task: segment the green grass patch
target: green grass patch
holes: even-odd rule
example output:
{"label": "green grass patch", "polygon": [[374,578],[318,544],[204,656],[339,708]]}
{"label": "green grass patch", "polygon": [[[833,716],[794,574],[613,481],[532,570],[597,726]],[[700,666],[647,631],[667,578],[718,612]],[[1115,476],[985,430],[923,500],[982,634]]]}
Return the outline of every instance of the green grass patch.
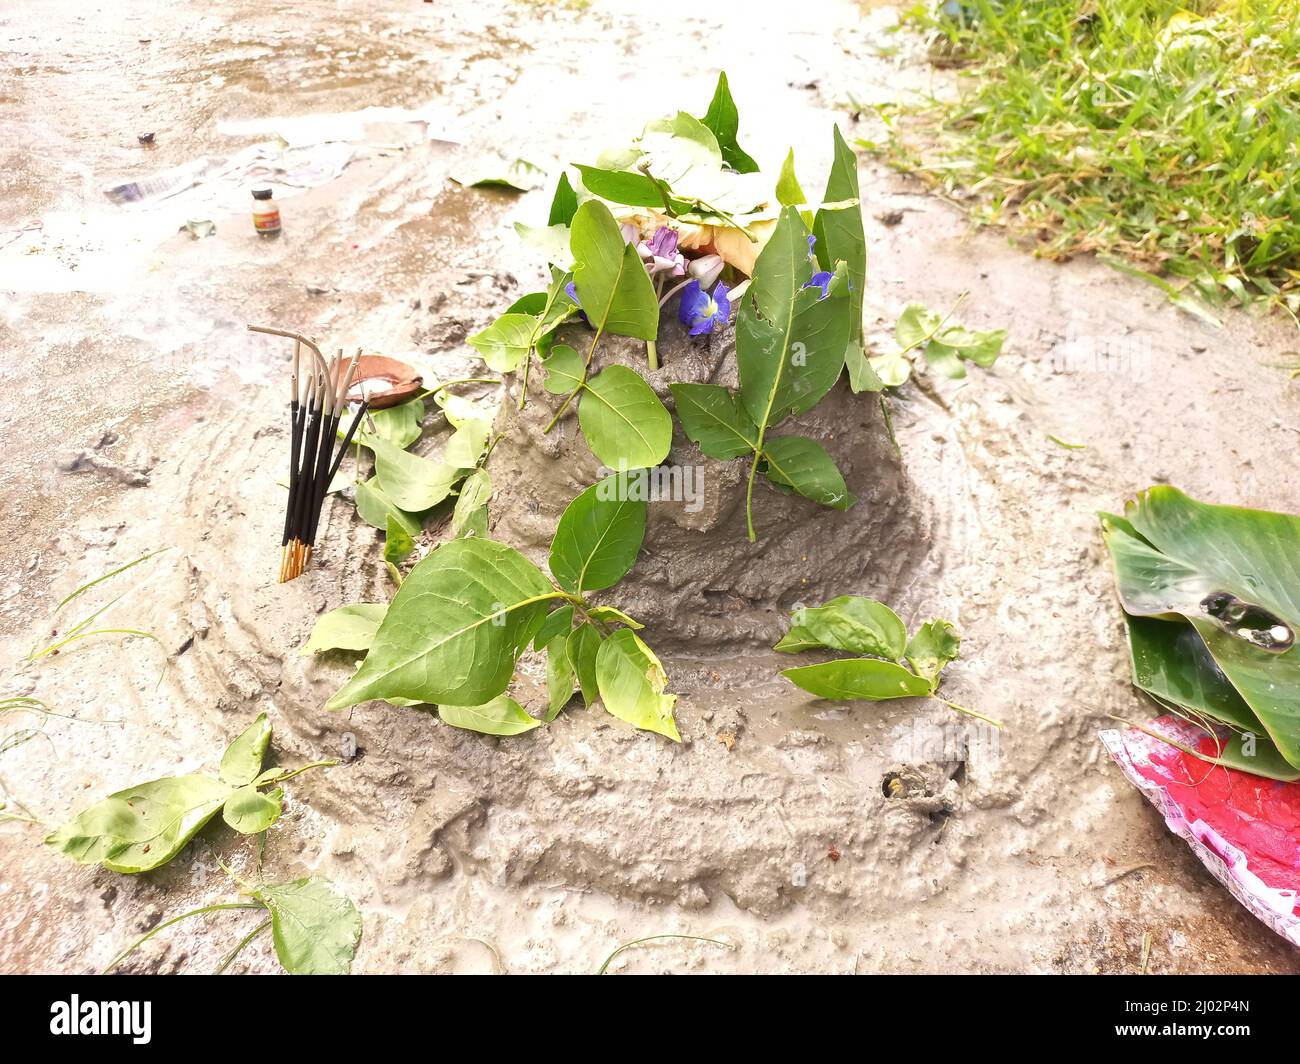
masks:
{"label": "green grass patch", "polygon": [[891,132],[881,148],[896,166],[921,175],[972,206],[977,222],[1002,225],[1034,241],[1038,253],[1056,259],[1088,251],[1121,259],[1211,300],[1247,303],[1261,298],[1300,312],[1300,0],[1090,0],[1026,0],[1022,2],[966,1],[955,15],[934,14],[934,5],[917,5],[903,14],[903,24],[931,34],[930,56],[938,65],[957,66],[960,91],[955,100],[928,99],[882,111]]}

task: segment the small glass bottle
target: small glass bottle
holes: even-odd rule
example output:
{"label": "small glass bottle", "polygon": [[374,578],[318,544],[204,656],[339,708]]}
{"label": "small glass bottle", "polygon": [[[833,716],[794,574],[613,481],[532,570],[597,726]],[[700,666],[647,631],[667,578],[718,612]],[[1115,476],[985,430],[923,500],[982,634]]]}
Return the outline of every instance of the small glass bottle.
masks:
{"label": "small glass bottle", "polygon": [[272,197],[272,189],[264,186],[253,189],[252,194],[254,200],[253,209],[253,220],[255,230],[260,237],[269,239],[278,237],[281,232],[280,212]]}

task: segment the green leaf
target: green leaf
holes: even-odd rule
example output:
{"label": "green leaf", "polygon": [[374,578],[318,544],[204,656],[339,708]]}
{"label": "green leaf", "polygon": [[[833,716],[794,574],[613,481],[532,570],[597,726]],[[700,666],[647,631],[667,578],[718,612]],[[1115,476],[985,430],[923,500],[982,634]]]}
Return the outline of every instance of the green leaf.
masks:
{"label": "green leaf", "polygon": [[415,545],[414,539],[395,515],[389,513],[383,556],[385,562],[395,566],[406,559],[414,551]]}
{"label": "green leaf", "polygon": [[397,592],[367,656],[353,679],[330,699],[326,708],[339,709],[375,698],[414,698],[428,703],[479,706],[502,694],[510,681],[517,659],[543,622],[548,600],[559,596],[539,570],[515,549],[486,539],[472,538],[451,541],[433,551],[414,567]]}
{"label": "green leaf", "polygon": [[356,501],[358,514],[365,522],[373,527],[387,531],[389,517],[395,518],[402,528],[413,536],[418,535],[422,528],[419,516],[401,509],[389,498],[380,485],[376,476],[358,485],[356,491]]}
{"label": "green leaf", "polygon": [[[475,468],[461,484],[451,523],[451,530],[454,538],[459,538],[471,531],[481,536],[486,530],[487,505],[492,495],[492,484],[489,473],[484,468]],[[482,531],[478,531],[481,523]]]}
{"label": "green leaf", "polygon": [[573,697],[577,684],[575,671],[567,653],[568,636],[561,634],[553,637],[546,646],[547,662],[548,709],[545,719],[546,723],[552,722],[559,714]]}
{"label": "green leaf", "polygon": [[923,624],[911,638],[906,646],[906,657],[915,672],[930,681],[932,689],[937,689],[941,673],[944,667],[959,656],[960,637],[950,622],[936,619]]}
{"label": "green leaf", "polygon": [[702,453],[715,459],[726,460],[753,453],[757,446],[757,428],[735,395],[722,386],[709,384],[675,383],[670,385],[679,419],[686,435],[699,446]]}
{"label": "green leaf", "polygon": [[599,649],[603,642],[600,633],[591,623],[585,621],[574,629],[567,638],[566,654],[578,680],[585,705],[590,706],[598,699],[599,693],[596,675],[596,665]]}
{"label": "green leaf", "polygon": [[596,681],[600,696],[608,712],[636,727],[661,734],[675,741],[681,742],[672,712],[677,695],[663,693],[668,679],[658,659],[646,644],[631,629],[622,629],[601,642],[596,659]]}
{"label": "green leaf", "polygon": [[782,675],[801,688],[819,697],[834,700],[877,700],[930,695],[931,689],[929,681],[914,674],[899,664],[874,658],[850,658],[783,670]]}
{"label": "green leaf", "polygon": [[1204,642],[1190,624],[1154,618],[1126,615],[1134,684],[1158,699],[1192,711],[1196,714],[1244,731],[1263,732],[1263,727],[1252,710],[1215,662]]}
{"label": "green leaf", "polygon": [[905,306],[897,321],[895,332],[896,341],[905,349],[918,347],[927,342],[938,330],[943,322],[943,314],[930,311],[923,304],[914,302]]}
{"label": "green leaf", "polygon": [[262,770],[263,761],[272,733],[272,729],[266,714],[262,712],[254,722],[229,744],[223,755],[219,771],[220,778],[225,782],[234,786],[238,786],[252,782]]}
{"label": "green leaf", "polygon": [[1287,762],[1300,769],[1300,650],[1293,638],[1300,624],[1300,516],[1201,503],[1170,486],[1147,489],[1126,511],[1126,520],[1104,516],[1105,539],[1115,567],[1120,598],[1127,615],[1184,618],[1192,625],[1220,670],[1249,706]]}
{"label": "green leaf", "polygon": [[528,355],[532,345],[537,319],[532,314],[506,313],[485,329],[469,337],[467,342],[476,349],[489,368],[499,372],[514,372]]}
{"label": "green leaf", "polygon": [[[394,446],[386,441],[375,439],[372,444],[375,458],[376,477],[385,496],[398,508],[412,512],[420,512],[431,508],[446,499],[459,475],[459,470],[452,466],[415,455]],[[389,514],[385,514],[385,530]]]}
{"label": "green leaf", "polygon": [[237,788],[226,800],[223,807],[223,818],[230,827],[243,834],[257,834],[268,829],[281,815],[283,790],[280,786],[264,794],[251,784]]}
{"label": "green leaf", "polygon": [[545,177],[545,170],[521,158],[517,158],[512,161],[500,160],[488,160],[479,162],[471,170],[464,170],[450,174],[451,180],[466,187],[486,187],[499,188],[517,192],[527,192],[542,187]]}
{"label": "green leaf", "polygon": [[854,392],[879,391],[881,387],[866,358],[863,343],[863,308],[867,278],[867,249],[859,200],[860,194],[856,156],[846,143],[838,128],[834,126],[834,158],[824,197],[826,203],[849,204],[837,209],[825,207],[818,211],[813,226],[818,256],[832,270],[837,262],[845,263],[848,278],[849,330],[844,360],[850,374],[850,384]]}
{"label": "green leaf", "polygon": [[[397,406],[368,412],[361,425],[355,438],[359,444],[370,447],[370,441],[375,438],[383,439],[402,449],[406,449],[421,437],[421,423],[425,415],[425,406],[422,400],[415,399]],[[339,438],[346,436],[347,426],[341,423],[338,430]]]}
{"label": "green leaf", "polygon": [[174,857],[223,805],[233,788],[210,776],[185,775],[159,779],[124,789],[93,805],[45,838],[45,843],[82,864],[99,863],[109,870],[122,873],[138,873],[158,867]]}
{"label": "green leaf", "polygon": [[590,607],[587,612],[590,617],[603,622],[623,624],[630,628],[638,630],[643,629],[644,625],[616,607],[606,605]]}
{"label": "green leaf", "polygon": [[629,498],[626,477],[615,474],[584,490],[566,508],[557,526],[550,549],[549,566],[553,578],[565,590],[576,593],[606,589],[620,581],[634,565],[645,534],[647,502]]}
{"label": "green leaf", "polygon": [[724,161],[739,173],[757,172],[759,168],[756,162],[738,146],[736,138],[738,133],[739,119],[738,111],[730,93],[725,70],[719,76],[714,95],[707,112],[700,121],[714,134]]}
{"label": "green leaf", "polygon": [[362,920],[353,903],[330,881],[320,877],[312,876],[281,884],[260,886],[253,894],[271,913],[273,939],[277,958],[284,969],[294,975],[349,975],[362,932]]}
{"label": "green leaf", "polygon": [[656,466],[665,459],[671,447],[672,417],[652,389],[637,372],[623,366],[613,364],[586,382],[578,410],[580,427],[593,453],[607,467],[620,470]]}
{"label": "green leaf", "polygon": [[912,365],[909,359],[900,352],[893,352],[885,355],[868,358],[869,368],[884,387],[900,387],[909,379],[912,369]]}
{"label": "green leaf", "polygon": [[[796,175],[794,151],[791,147],[783,164],[778,177],[775,190],[777,200],[782,206],[801,207],[809,203]],[[800,210],[801,218],[806,226],[811,227],[814,223],[812,213],[806,210]]]}
{"label": "green leaf", "polygon": [[574,608],[572,604],[565,604],[549,613],[534,638],[533,644],[534,650],[542,650],[558,635],[567,634],[572,627]]}
{"label": "green leaf", "polygon": [[387,603],[360,603],[342,606],[319,616],[309,638],[299,654],[305,655],[340,649],[358,651],[368,650],[388,608]]}
{"label": "green leaf", "polygon": [[635,248],[624,242],[621,232],[608,208],[598,200],[590,200],[579,207],[574,217],[571,234],[571,246],[574,262],[574,281],[581,305],[598,336],[606,332],[652,341],[657,338],[659,307],[654,288]]}
{"label": "green leaf", "polygon": [[775,484],[792,489],[807,498],[826,506],[845,511],[856,503],[856,497],[849,492],[841,474],[829,455],[816,441],[802,437],[774,437],[764,443],[764,456],[767,462],[766,474]]}
{"label": "green leaf", "polygon": [[662,208],[664,204],[660,187],[649,177],[642,173],[574,164],[580,173],[583,186],[592,194],[606,200],[624,205]]}
{"label": "green leaf", "polygon": [[542,361],[542,366],[545,372],[543,387],[549,394],[566,395],[582,384],[584,369],[582,358],[570,345],[557,344],[552,350],[549,356]]}
{"label": "green leaf", "polygon": [[902,660],[907,642],[906,627],[891,607],[879,601],[859,596],[840,596],[819,607],[807,607],[794,612],[788,634],[774,647],[779,651],[794,652],[815,647],[824,647],[859,654],[877,655],[895,661]]}
{"label": "green leaf", "polygon": [[516,700],[504,695],[499,695],[483,705],[464,707],[439,704],[438,709],[439,716],[445,723],[458,728],[499,736],[517,735],[541,726],[543,722],[529,715]]}
{"label": "green leaf", "polygon": [[806,231],[795,210],[783,207],[779,225],[757,261],[750,295],[742,303],[737,322],[736,339],[742,403],[761,433],[787,416],[809,411],[833,386],[843,370],[849,323],[842,283],[838,289],[833,281],[829,297],[820,299],[820,289],[803,287],[812,275],[807,256]]}
{"label": "green leaf", "polygon": [[[548,264],[552,264],[566,269],[573,263],[570,248],[570,230],[569,225],[531,226],[516,221],[514,228],[524,246],[533,250],[544,256]],[[495,344],[494,340],[489,340],[488,344]]]}
{"label": "green leaf", "polygon": [[548,219],[548,226],[563,226],[567,227],[571,224],[578,207],[577,197],[566,173],[562,171],[558,180],[551,204]]}
{"label": "green leaf", "polygon": [[444,448],[443,461],[445,465],[454,469],[474,469],[487,447],[491,431],[491,422],[485,419],[470,419],[462,422],[448,440]]}

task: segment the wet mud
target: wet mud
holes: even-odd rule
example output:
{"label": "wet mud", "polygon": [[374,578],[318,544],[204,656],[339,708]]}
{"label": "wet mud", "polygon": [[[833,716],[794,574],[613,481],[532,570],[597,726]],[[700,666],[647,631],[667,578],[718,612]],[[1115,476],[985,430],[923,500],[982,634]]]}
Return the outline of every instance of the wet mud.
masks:
{"label": "wet mud", "polygon": [[[780,10],[744,26],[692,5],[340,3],[310,26],[292,9],[229,0],[195,10],[126,2],[110,20],[53,0],[35,0],[3,15],[5,174],[0,210],[0,421],[10,465],[0,526],[0,651],[6,695],[33,695],[63,714],[0,758],[5,799],[55,825],[96,797],[142,779],[214,767],[224,741],[265,710],[282,765],[357,751],[343,765],[295,778],[259,874],[254,849],[219,823],[163,870],[131,878],[74,865],[39,845],[44,828],[17,819],[0,824],[0,970],[92,971],[165,916],[233,892],[213,854],[250,876],[328,875],[355,900],[366,922],[357,971],[592,971],[619,942],[672,931],[728,940],[734,948],[668,941],[620,956],[615,971],[1136,971],[1148,932],[1153,972],[1296,971],[1295,953],[1233,903],[1106,760],[1096,732],[1147,710],[1129,685],[1123,630],[1094,516],[1151,483],[1170,482],[1209,500],[1296,511],[1300,389],[1270,364],[1296,343],[1282,320],[1231,312],[1220,330],[1169,307],[1159,292],[1093,261],[1038,262],[868,156],[860,162],[869,242],[868,341],[884,352],[898,311],[912,299],[942,308],[969,290],[963,315],[974,328],[1008,327],[1007,351],[990,372],[910,383],[891,406],[901,457],[888,442],[875,401],[837,390],[801,426],[827,444],[862,501],[842,515],[762,487],[755,500],[761,543],[749,546],[736,500],[743,468],[701,461],[687,440],[674,439],[673,461],[702,467],[703,505],[652,504],[647,549],[618,603],[645,621],[679,695],[680,746],[579,708],[514,741],[454,730],[426,711],[370,703],[338,715],[322,710],[356,656],[298,654],[319,612],[390,595],[379,533],[358,521],[346,492],[327,501],[316,560],[301,580],[276,585],[289,349],[244,331],[253,320],[417,362],[433,380],[481,369],[464,340],[544,277],[511,228],[545,214],[547,197],[465,189],[447,180],[455,166],[499,150],[548,167],[590,157],[658,111],[703,108],[718,72],[712,48],[722,38],[746,149],[774,172],[790,143],[811,186],[829,164],[831,122],[870,138],[854,107],[932,84],[933,74],[875,5],[831,4],[814,25]],[[909,624],[946,616],[964,636],[944,693],[1007,724],[993,733],[925,700],[849,706],[815,701],[775,675],[790,660],[767,650],[790,606],[853,592],[889,599]],[[267,136],[238,123],[269,122],[309,142],[313,115],[395,109],[356,132],[349,165],[316,187],[277,192],[286,232],[273,244],[253,235],[243,189],[125,212],[101,188],[206,157],[228,157]],[[514,382],[502,391],[491,533],[541,558],[557,512],[598,471],[569,420],[538,437],[549,398],[537,390],[519,416]],[[112,618],[155,637],[89,639],[31,664],[25,655],[79,619],[54,608],[76,586],[161,545],[172,549],[128,574]],[[140,971],[208,971],[251,925],[221,913],[158,936],[130,962]],[[725,346],[666,344],[661,380],[731,380]],[[542,705],[545,663],[530,655],[520,665],[521,701]],[[267,943],[243,954],[238,970],[277,970]],[[217,223],[206,240],[179,231],[194,207]],[[421,449],[435,452],[445,429],[431,416]],[[422,551],[447,533],[432,520]]]}

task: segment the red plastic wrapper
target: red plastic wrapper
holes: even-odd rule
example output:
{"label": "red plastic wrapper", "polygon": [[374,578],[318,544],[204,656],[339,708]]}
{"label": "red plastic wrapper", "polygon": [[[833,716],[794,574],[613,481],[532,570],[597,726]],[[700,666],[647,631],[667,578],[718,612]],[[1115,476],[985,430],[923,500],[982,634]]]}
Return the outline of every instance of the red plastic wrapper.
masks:
{"label": "red plastic wrapper", "polygon": [[[1127,777],[1163,815],[1170,830],[1185,840],[1208,870],[1255,916],[1294,945],[1300,946],[1300,782],[1285,783],[1206,763],[1137,729],[1102,731],[1101,741]],[[1186,746],[1213,756],[1217,751],[1216,740],[1201,729],[1174,716],[1162,716],[1149,726]]]}

